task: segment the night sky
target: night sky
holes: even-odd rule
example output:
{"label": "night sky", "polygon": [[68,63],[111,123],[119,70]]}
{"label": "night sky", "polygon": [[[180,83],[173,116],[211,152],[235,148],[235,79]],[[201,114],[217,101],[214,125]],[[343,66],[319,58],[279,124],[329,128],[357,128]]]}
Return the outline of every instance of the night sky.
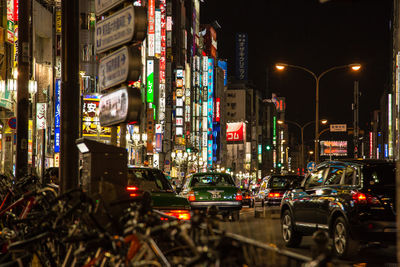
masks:
{"label": "night sky", "polygon": [[[372,111],[379,108],[380,99],[385,89],[389,88],[391,56],[390,40],[391,0],[332,0],[322,4],[317,0],[264,0],[260,1],[216,0],[205,0],[201,5],[201,23],[205,24],[217,20],[222,28],[217,31],[218,51],[219,58],[228,59],[229,76],[235,75],[235,32],[246,32],[249,36],[249,78],[261,92],[266,89],[266,70],[269,69],[269,78],[268,87],[279,96],[286,97],[287,106],[286,119],[303,124],[315,119],[315,82],[311,75],[300,70],[290,69],[280,73],[274,69],[274,62],[280,62],[303,66],[318,74],[331,67],[357,62],[363,65],[362,72],[354,73],[348,70],[339,70],[329,73],[320,80],[320,118],[326,118],[331,123],[347,123],[348,127],[352,127],[353,116],[352,109],[354,81],[358,80],[361,94],[360,101],[360,128],[367,130]],[[313,131],[311,125],[309,131]]]}

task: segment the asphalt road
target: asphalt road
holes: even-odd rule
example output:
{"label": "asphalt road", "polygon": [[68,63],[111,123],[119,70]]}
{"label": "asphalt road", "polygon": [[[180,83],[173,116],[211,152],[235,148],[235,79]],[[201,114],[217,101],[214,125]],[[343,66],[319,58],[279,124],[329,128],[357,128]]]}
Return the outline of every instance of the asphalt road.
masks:
{"label": "asphalt road", "polygon": [[[314,243],[311,237],[304,237],[300,247],[295,249],[287,248],[284,245],[281,237],[280,220],[278,213],[271,214],[268,210],[261,207],[256,207],[257,212],[260,217],[256,218],[254,208],[248,208],[244,207],[241,212],[240,218],[240,222],[222,222],[220,227],[228,232],[236,233],[267,244],[303,255],[311,257],[314,246]],[[335,260],[335,266],[382,266],[395,266],[396,258],[396,248],[392,246],[385,248],[378,246],[362,247],[358,256],[352,261],[343,261]]]}

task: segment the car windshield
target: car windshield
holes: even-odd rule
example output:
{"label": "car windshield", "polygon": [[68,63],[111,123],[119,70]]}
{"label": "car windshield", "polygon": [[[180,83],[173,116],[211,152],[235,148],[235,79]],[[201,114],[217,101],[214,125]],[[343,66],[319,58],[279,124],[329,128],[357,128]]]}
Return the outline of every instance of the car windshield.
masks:
{"label": "car windshield", "polygon": [[173,191],[172,187],[161,171],[152,169],[145,169],[135,168],[133,169],[129,169],[128,174],[128,185],[133,185],[137,186],[140,190],[149,191]]}
{"label": "car windshield", "polygon": [[232,179],[229,175],[215,174],[206,174],[202,175],[194,175],[191,181],[191,186],[206,186],[213,185],[213,186],[220,185],[218,186],[230,185],[234,186],[235,185]]}
{"label": "car windshield", "polygon": [[395,186],[395,178],[396,170],[394,165],[395,164],[391,165],[387,164],[389,165],[371,166],[370,166],[363,168],[364,183],[368,186],[379,187],[391,187]]}
{"label": "car windshield", "polygon": [[300,186],[302,179],[302,177],[296,176],[274,176],[276,177],[271,177],[269,184],[269,187],[275,189],[282,189],[295,188]]}

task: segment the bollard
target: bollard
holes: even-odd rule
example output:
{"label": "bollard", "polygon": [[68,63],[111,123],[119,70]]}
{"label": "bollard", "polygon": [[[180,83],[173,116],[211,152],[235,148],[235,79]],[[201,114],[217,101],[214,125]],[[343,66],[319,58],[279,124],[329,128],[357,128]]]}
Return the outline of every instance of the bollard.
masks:
{"label": "bollard", "polygon": [[329,237],[327,232],[322,230],[318,230],[313,234],[312,238],[314,242],[312,246],[311,245],[312,258],[316,261],[318,262],[318,266],[326,266],[327,263],[330,262],[331,258],[331,254],[328,246],[329,244]]}

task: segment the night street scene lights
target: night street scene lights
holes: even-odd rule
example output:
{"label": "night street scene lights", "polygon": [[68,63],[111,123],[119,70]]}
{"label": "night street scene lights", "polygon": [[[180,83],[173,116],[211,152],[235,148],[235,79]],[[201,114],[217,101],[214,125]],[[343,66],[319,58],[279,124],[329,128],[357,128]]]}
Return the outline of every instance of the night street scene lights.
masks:
{"label": "night street scene lights", "polygon": [[[282,121],[284,120],[278,120],[277,123],[282,125],[283,124],[286,122],[294,125],[300,128],[301,134],[301,151],[300,164],[301,168],[304,168],[304,128],[309,125],[310,125],[316,121],[310,121],[302,125],[294,121],[288,120]],[[328,121],[329,120],[324,119],[320,120],[320,123],[325,125],[326,123],[327,125]]]}
{"label": "night street scene lights", "polygon": [[314,142],[315,142],[314,148],[315,154],[315,163],[317,164],[319,160],[319,142],[318,138],[319,132],[319,122],[318,124],[319,118],[319,83],[321,78],[326,74],[330,72],[338,69],[342,69],[349,68],[353,71],[359,71],[361,68],[361,64],[357,63],[353,63],[344,65],[335,66],[328,69],[324,71],[318,75],[316,74],[312,71],[307,68],[301,66],[288,64],[284,63],[276,63],[275,66],[278,71],[282,71],[286,69],[288,67],[302,70],[312,75],[316,82],[315,87],[316,92],[315,105],[315,138]]}

